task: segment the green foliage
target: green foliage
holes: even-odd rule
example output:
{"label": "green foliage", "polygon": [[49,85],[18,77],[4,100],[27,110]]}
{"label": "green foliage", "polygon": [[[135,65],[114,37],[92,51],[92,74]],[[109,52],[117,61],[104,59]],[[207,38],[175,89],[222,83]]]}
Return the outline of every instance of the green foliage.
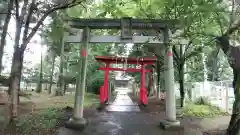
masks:
{"label": "green foliage", "polygon": [[232,76],[232,71],[231,71],[229,63],[227,62],[227,58],[224,53],[220,50],[219,49],[221,48],[214,50],[210,53],[208,54],[206,62],[207,68],[209,72],[208,73],[208,80],[211,81],[227,80],[231,80]]}
{"label": "green foliage", "polygon": [[9,86],[10,81],[9,83],[9,77],[7,76],[0,75],[0,84],[4,86]]}
{"label": "green foliage", "polygon": [[209,99],[206,97],[201,97],[197,98],[194,102],[194,104],[199,105],[210,105],[211,104]]}
{"label": "green foliage", "polygon": [[43,130],[55,128],[56,125],[58,120],[62,114],[63,114],[62,109],[51,108],[44,110],[36,114],[35,113],[33,114],[27,115],[20,117],[19,118],[17,121],[17,130],[19,130],[18,133],[20,133],[24,135],[34,134],[35,131],[35,133]]}
{"label": "green foliage", "polygon": [[188,104],[190,105],[186,105],[183,109],[183,115],[188,116],[203,117],[210,117],[219,116],[226,115],[226,113],[222,111],[222,110],[215,106],[208,105],[204,105]]}
{"label": "green foliage", "polygon": [[[65,106],[67,105],[63,103],[59,104],[55,105],[57,104],[48,103],[50,104],[46,104],[46,107],[42,107],[45,109],[38,110],[35,112],[24,115],[20,115],[17,119],[16,125],[17,129],[17,133],[23,135],[31,135],[39,133],[44,134],[51,134],[51,135],[60,127],[58,126],[64,123],[60,123],[62,119],[67,117],[63,108],[63,107],[67,107]],[[85,98],[84,107],[95,107],[98,105],[99,101],[96,95],[94,94],[89,93],[85,93]],[[74,96],[64,96],[62,97],[61,97],[64,102],[71,102],[70,104],[66,104],[73,107],[73,102]]]}
{"label": "green foliage", "polygon": [[209,99],[206,97],[200,97],[198,98],[192,103],[187,104],[183,109],[183,115],[191,116],[202,117],[210,117],[226,115],[227,113],[223,111],[218,107],[215,106],[211,104]]}
{"label": "green foliage", "polygon": [[[214,1],[208,0],[204,1],[198,0],[185,1],[153,0],[129,0],[104,0],[100,3],[90,2],[90,1],[67,10],[59,11],[52,19],[51,23],[48,28],[48,32],[46,34],[46,39],[54,41],[53,44],[48,43],[50,50],[59,57],[61,37],[65,27],[67,27],[63,20],[68,16],[82,18],[101,18],[106,17],[117,18],[129,16],[135,18],[150,18],[173,19],[178,19],[180,22],[180,27],[173,37],[180,40],[184,39],[190,41],[190,45],[184,48],[185,54],[180,54],[179,41],[171,41],[171,44],[176,45],[176,52],[180,57],[182,59],[175,60],[175,76],[176,80],[180,79],[177,70],[178,64],[184,64],[179,61],[185,59],[184,63],[186,63],[187,67],[187,73],[189,76],[186,81],[203,81],[203,71],[204,66],[201,54],[203,51],[206,55],[211,54],[211,52],[216,49],[214,43],[210,42],[213,38],[207,35],[221,35],[222,29],[226,28],[229,21],[229,12],[226,4],[221,1]],[[101,65],[94,60],[94,56],[101,55],[110,55],[109,52],[114,51],[115,53],[122,54],[126,51],[125,46],[120,47],[112,46],[108,44],[95,44],[90,46],[89,51],[87,75],[87,83],[88,91],[95,92],[96,94],[103,82],[103,72],[97,70]],[[65,53],[64,55],[66,59],[65,73],[69,83],[73,83],[76,79],[76,75],[79,71],[79,67],[78,62],[80,49],[78,44],[72,44],[70,45],[66,45]],[[153,54],[156,54],[160,62],[163,64],[163,58],[160,51],[159,46],[141,45],[139,51],[134,47],[130,55],[134,57],[139,56],[148,56]],[[105,35],[106,34],[116,34],[120,32],[113,30],[97,30],[91,32]],[[146,30],[144,31],[133,31],[139,33],[144,33],[147,35],[156,35],[156,32]],[[139,73],[131,73],[130,75],[134,76],[138,83],[140,79]],[[163,76],[159,82],[163,82]]]}
{"label": "green foliage", "polygon": [[87,107],[97,107],[99,104],[99,99],[97,95],[92,93],[85,93],[85,98],[86,100],[84,102],[84,106]]}
{"label": "green foliage", "polygon": [[90,92],[97,94],[99,94],[100,90],[99,92],[100,86],[102,86],[104,82],[104,73],[100,71],[100,72],[98,71],[91,75],[89,79],[87,79],[87,91]]}

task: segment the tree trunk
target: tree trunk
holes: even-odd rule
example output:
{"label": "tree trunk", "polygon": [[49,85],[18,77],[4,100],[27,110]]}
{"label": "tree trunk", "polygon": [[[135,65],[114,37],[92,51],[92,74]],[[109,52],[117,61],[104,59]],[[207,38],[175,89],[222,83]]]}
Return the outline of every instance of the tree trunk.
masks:
{"label": "tree trunk", "polygon": [[61,41],[62,39],[61,43],[62,41],[61,45],[61,49],[60,60],[60,67],[59,82],[59,92],[57,92],[58,95],[62,95],[64,92],[64,73],[63,75],[64,69],[64,40],[62,37]]}
{"label": "tree trunk", "polygon": [[24,51],[19,48],[16,48],[14,53],[13,58],[11,70],[10,81],[9,92],[11,95],[11,105],[10,107],[11,111],[10,115],[10,119],[13,120],[17,117],[18,113],[18,108],[19,94],[18,94],[20,89],[21,73],[23,65],[23,61]]}
{"label": "tree trunk", "polygon": [[51,91],[51,96],[57,96],[58,95],[57,92],[57,88],[55,87],[56,88],[52,88]]}
{"label": "tree trunk", "polygon": [[233,104],[233,107],[231,119],[227,130],[227,135],[239,135],[240,133],[240,70],[234,70],[234,79],[233,84],[234,90],[235,100]]}
{"label": "tree trunk", "polygon": [[228,36],[220,36],[222,37],[217,37],[217,44],[219,44],[225,54],[227,55],[229,64],[230,64],[233,69],[234,78],[233,79],[233,86],[234,90],[235,100],[233,104],[233,109],[231,118],[227,131],[226,135],[239,135],[240,133],[240,58],[240,47],[234,47],[230,45]]}
{"label": "tree trunk", "polygon": [[[67,57],[63,63],[63,65],[66,65],[62,67],[64,68],[63,69],[64,69],[65,66],[65,70],[63,70],[63,72],[63,74],[66,74],[68,70],[67,62],[67,60],[68,62]],[[64,89],[63,87],[64,91],[63,89],[63,94],[65,94],[67,90],[68,86],[68,84],[65,79],[65,77],[62,83],[64,84]]]}
{"label": "tree trunk", "polygon": [[185,92],[184,89],[184,64],[180,64],[178,70],[179,74],[179,78],[178,82],[179,82],[180,96],[180,106],[183,107],[184,105]]}
{"label": "tree trunk", "polygon": [[18,113],[19,93],[20,89],[21,73],[23,65],[24,49],[23,49],[19,47],[21,31],[22,27],[20,22],[19,24],[19,21],[16,21],[16,29],[15,36],[14,47],[14,51],[12,61],[11,71],[10,76],[10,84],[9,89],[8,91],[11,98],[11,102],[10,109],[11,110],[10,115],[10,119],[12,123],[18,115]]}
{"label": "tree trunk", "polygon": [[28,82],[25,82],[25,86],[26,84],[25,89],[27,92],[28,88]]}
{"label": "tree trunk", "polygon": [[55,64],[56,55],[54,55],[52,61],[52,65],[50,78],[50,82],[49,86],[48,93],[51,94],[52,88],[53,76],[54,72]]}
{"label": "tree trunk", "polygon": [[149,73],[148,77],[149,75],[149,86],[148,84],[149,90],[149,96],[153,96],[154,94],[154,88],[155,86],[153,77],[154,71],[153,69],[153,73]]}
{"label": "tree trunk", "polygon": [[43,75],[43,61],[42,50],[41,52],[41,59],[40,68],[39,81],[37,87],[36,92],[39,93],[42,91],[42,87]]}
{"label": "tree trunk", "polygon": [[147,76],[145,76],[146,80],[145,78],[146,82],[145,88],[147,89],[147,96],[150,96],[151,88],[150,83],[151,77],[150,79],[150,74],[148,73],[144,74]]}
{"label": "tree trunk", "polygon": [[8,27],[11,17],[11,12],[13,8],[14,2],[14,0],[9,0],[8,6],[7,9],[7,14],[4,21],[3,30],[1,35],[0,48],[0,73],[1,75],[2,67],[2,59],[4,51],[4,47],[6,43],[6,38]]}
{"label": "tree trunk", "polygon": [[152,80],[152,94],[154,95],[155,94],[156,96],[157,91],[156,86],[157,86],[156,82],[157,84],[156,79],[155,72],[156,72],[155,68],[152,68],[152,72],[151,76]]}
{"label": "tree trunk", "polygon": [[67,83],[64,83],[64,89],[63,94],[65,94],[67,89],[68,85]]}
{"label": "tree trunk", "polygon": [[156,63],[157,67],[157,98],[160,99],[161,97],[161,92],[160,81],[160,77],[161,71],[160,64],[157,60],[157,65]]}
{"label": "tree trunk", "polygon": [[132,91],[134,96],[136,96],[136,83],[134,81],[132,84]]}

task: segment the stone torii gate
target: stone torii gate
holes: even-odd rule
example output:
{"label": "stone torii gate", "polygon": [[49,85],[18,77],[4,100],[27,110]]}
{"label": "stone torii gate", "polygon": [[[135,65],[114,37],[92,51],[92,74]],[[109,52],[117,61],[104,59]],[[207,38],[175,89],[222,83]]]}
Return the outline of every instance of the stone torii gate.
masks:
{"label": "stone torii gate", "polygon": [[[83,31],[79,31],[74,35],[70,34],[65,38],[65,42],[72,43],[82,43],[81,47],[80,60],[79,62],[80,66],[79,75],[77,88],[76,88],[74,109],[73,116],[65,125],[68,128],[79,130],[83,130],[87,123],[87,121],[83,116],[83,107],[86,81],[86,77],[88,49],[88,43],[122,43],[145,44],[163,44],[164,54],[164,59],[167,69],[165,72],[165,77],[166,99],[166,113],[167,119],[160,122],[161,125],[165,128],[173,125],[175,126],[179,126],[180,122],[176,120],[176,105],[174,85],[174,73],[173,62],[172,47],[169,43],[169,36],[170,30],[176,28],[176,20],[147,19],[135,19],[131,18],[113,19],[89,19],[71,18],[68,22],[70,27],[77,29],[83,29]],[[132,29],[139,30],[161,30],[163,33],[163,40],[156,40],[156,36],[139,36],[133,35]],[[113,36],[115,35],[94,35],[90,34],[90,29],[117,29],[121,30],[121,35]]]}

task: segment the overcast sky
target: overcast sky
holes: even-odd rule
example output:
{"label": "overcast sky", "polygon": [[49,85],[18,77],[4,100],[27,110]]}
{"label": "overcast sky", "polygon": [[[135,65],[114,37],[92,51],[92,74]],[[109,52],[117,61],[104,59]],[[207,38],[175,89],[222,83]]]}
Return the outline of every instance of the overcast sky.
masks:
{"label": "overcast sky", "polygon": [[[12,58],[13,52],[14,41],[15,29],[15,20],[11,18],[8,30],[9,35],[7,35],[6,41],[6,45],[4,51],[3,62],[3,66],[6,67],[3,71],[3,73],[9,73],[10,71]],[[27,61],[32,62],[28,65],[26,66],[31,67],[32,67],[38,63],[40,62],[41,50],[41,39],[39,35],[37,34],[36,34],[28,45],[27,49],[29,49],[30,50],[25,52],[24,60]],[[44,47],[43,50],[44,53],[46,51],[46,47]]]}

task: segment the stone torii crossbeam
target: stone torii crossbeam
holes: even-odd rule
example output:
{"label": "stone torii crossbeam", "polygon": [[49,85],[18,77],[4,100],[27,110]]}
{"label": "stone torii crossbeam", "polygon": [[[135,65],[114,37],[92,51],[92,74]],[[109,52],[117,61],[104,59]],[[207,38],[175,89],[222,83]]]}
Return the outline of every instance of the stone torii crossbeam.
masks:
{"label": "stone torii crossbeam", "polygon": [[[164,59],[166,68],[165,75],[166,101],[166,113],[167,119],[160,122],[164,128],[174,126],[180,126],[180,122],[176,118],[176,105],[174,85],[174,71],[173,62],[172,47],[169,43],[169,36],[170,30],[177,28],[179,23],[175,20],[148,19],[135,19],[127,17],[128,18],[114,19],[87,19],[73,18],[69,19],[68,23],[70,27],[77,29],[82,29],[76,31],[73,33],[65,35],[65,42],[72,43],[82,43],[81,47],[80,59],[80,63],[81,67],[79,69],[78,87],[76,88],[74,109],[73,116],[67,123],[66,121],[66,127],[78,130],[83,130],[87,123],[87,120],[83,118],[83,108],[86,80],[87,61],[88,51],[88,43],[122,43],[145,44],[162,44],[164,51]],[[139,36],[133,35],[133,29],[138,30],[157,30],[163,32],[162,38],[157,40],[155,36]],[[93,35],[90,33],[90,29],[117,29],[121,30],[121,35]]]}

